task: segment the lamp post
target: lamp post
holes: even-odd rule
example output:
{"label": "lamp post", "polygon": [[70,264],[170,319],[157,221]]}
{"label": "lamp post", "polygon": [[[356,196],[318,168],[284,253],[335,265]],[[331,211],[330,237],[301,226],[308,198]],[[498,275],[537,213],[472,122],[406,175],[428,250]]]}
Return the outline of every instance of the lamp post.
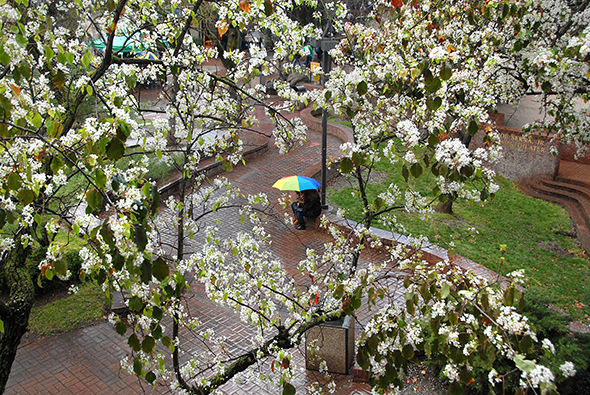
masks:
{"label": "lamp post", "polygon": [[[328,113],[327,109],[323,109],[322,114],[322,146],[321,150],[322,154],[321,187],[321,201],[322,209],[328,209],[328,205],[326,203],[326,193],[327,171],[327,131]],[[331,69],[331,56],[329,55],[329,51],[337,46],[338,40],[322,39],[320,46],[323,52],[323,57],[322,72],[323,70],[322,83],[324,87],[327,80],[327,75]]]}

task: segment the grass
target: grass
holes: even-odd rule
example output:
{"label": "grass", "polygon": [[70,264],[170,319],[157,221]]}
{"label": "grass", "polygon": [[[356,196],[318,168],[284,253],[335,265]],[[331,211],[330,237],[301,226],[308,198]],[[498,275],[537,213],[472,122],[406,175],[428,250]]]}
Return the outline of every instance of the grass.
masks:
{"label": "grass", "polygon": [[29,321],[29,330],[40,336],[47,336],[65,332],[84,327],[103,319],[105,313],[104,304],[104,294],[99,286],[91,283],[80,284],[78,292],[67,297],[42,306],[33,308]]}
{"label": "grass", "polygon": [[[494,200],[483,203],[455,202],[453,207],[454,215],[434,213],[425,218],[417,214],[396,212],[397,220],[405,226],[407,234],[427,236],[430,241],[447,249],[452,248],[457,253],[503,275],[518,269],[524,269],[528,280],[527,287],[541,293],[547,300],[576,318],[588,321],[590,300],[590,264],[586,255],[567,234],[572,231],[572,223],[567,211],[560,206],[524,195],[518,189],[516,184],[500,177],[498,181],[501,188]],[[358,220],[361,212],[360,202],[352,196],[353,188],[346,187],[339,190],[328,190],[328,197],[331,204],[337,207],[347,207],[349,218]],[[394,182],[402,189],[407,186],[399,169],[384,161],[379,163],[378,169],[384,176],[384,181],[369,186],[369,195],[374,197]],[[422,191],[429,191],[434,184],[431,176],[425,174],[418,179],[409,180],[412,187]],[[501,260],[500,245],[506,245],[505,260]]]}

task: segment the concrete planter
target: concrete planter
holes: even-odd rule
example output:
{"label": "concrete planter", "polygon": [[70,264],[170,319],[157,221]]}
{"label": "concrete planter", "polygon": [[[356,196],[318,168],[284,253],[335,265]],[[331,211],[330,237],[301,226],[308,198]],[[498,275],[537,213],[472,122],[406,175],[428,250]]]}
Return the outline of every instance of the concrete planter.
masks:
{"label": "concrete planter", "polygon": [[327,365],[327,369],[330,373],[347,374],[351,373],[354,357],[354,349],[355,335],[354,318],[346,316],[337,320],[324,323],[312,328],[306,332],[306,368],[312,370],[319,370],[320,362],[325,361]]}

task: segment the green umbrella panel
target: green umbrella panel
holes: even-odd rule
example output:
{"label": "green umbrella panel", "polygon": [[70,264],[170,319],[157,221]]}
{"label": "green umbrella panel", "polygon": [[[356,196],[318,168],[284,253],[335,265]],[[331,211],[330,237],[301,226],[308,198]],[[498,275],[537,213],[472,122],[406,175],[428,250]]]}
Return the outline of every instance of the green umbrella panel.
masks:
{"label": "green umbrella panel", "polygon": [[[122,36],[115,36],[113,42],[113,52],[118,53],[116,52],[127,53],[133,52],[137,53],[142,51],[142,46],[135,39]],[[96,40],[92,41],[88,44],[91,47],[98,49],[102,52],[106,47],[106,43],[101,38]]]}

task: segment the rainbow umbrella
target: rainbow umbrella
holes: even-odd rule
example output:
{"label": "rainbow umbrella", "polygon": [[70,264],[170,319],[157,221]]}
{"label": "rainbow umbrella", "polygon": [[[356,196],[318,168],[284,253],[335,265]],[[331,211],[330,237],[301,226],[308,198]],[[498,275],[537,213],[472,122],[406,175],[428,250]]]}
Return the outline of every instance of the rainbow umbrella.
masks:
{"label": "rainbow umbrella", "polygon": [[139,54],[138,58],[143,59],[155,60],[159,60],[157,56],[153,52],[149,51],[147,51]]}
{"label": "rainbow umbrella", "polygon": [[296,191],[311,190],[319,188],[321,184],[317,181],[315,179],[303,176],[296,176],[292,176],[284,177],[275,182],[272,187],[285,191],[288,190],[292,191]]}

